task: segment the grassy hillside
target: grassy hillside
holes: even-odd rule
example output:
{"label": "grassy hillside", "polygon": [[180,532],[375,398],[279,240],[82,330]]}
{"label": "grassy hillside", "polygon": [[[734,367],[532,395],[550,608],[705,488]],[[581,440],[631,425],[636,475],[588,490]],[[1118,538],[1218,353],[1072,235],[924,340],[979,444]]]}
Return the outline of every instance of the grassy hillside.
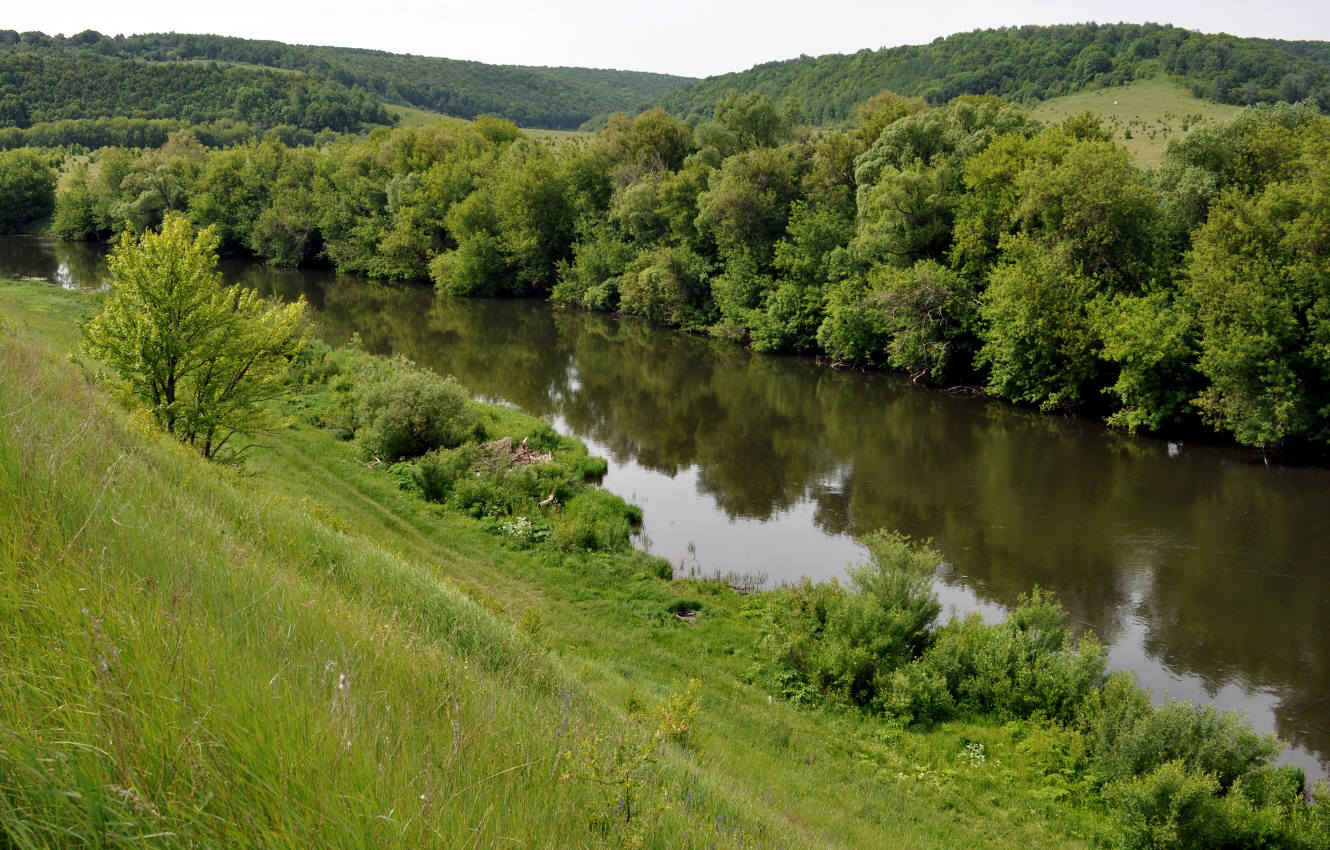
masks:
{"label": "grassy hillside", "polygon": [[1198,95],[1223,103],[1243,105],[1310,98],[1324,109],[1330,106],[1330,68],[1312,57],[1319,54],[1306,44],[1296,50],[1264,41],[1198,33],[1165,25],[1091,24],[1040,27],[1032,26],[960,33],[929,44],[765,63],[743,72],[710,77],[664,97],[662,104],[677,115],[708,114],[727,90],[756,91],[779,100],[793,98],[810,124],[832,125],[852,119],[858,106],[884,88],[906,96],[922,96],[936,106],[962,94],[990,94],[1027,104],[1087,89],[1109,87],[1166,74]]}
{"label": "grassy hillside", "polygon": [[[0,831],[13,847],[116,845],[147,837],[154,846],[320,846],[671,847],[1077,847],[1104,825],[1101,809],[1046,769],[1064,742],[1035,723],[955,722],[912,733],[856,713],[801,710],[747,683],[757,630],[749,600],[717,582],[663,581],[645,573],[639,556],[512,548],[473,520],[427,505],[401,490],[394,475],[364,466],[332,435],[308,424],[299,399],[242,476],[217,469],[135,423],[63,356],[75,345],[74,319],[92,307],[87,297],[33,284],[2,284],[0,305],[0,616],[6,624],[0,659]],[[701,681],[701,709],[688,744],[650,748],[667,699],[693,677]],[[636,818],[623,819],[624,787],[636,802]],[[693,624],[673,616],[682,609],[699,611]],[[594,781],[629,776],[628,786]]]}
{"label": "grassy hillside", "polygon": [[1226,121],[1237,115],[1242,108],[1196,98],[1185,88],[1167,80],[1141,80],[1124,86],[1084,91],[1044,101],[1032,108],[1034,118],[1052,124],[1087,110],[1102,116],[1116,139],[1130,150],[1139,164],[1154,165],[1160,162],[1169,139],[1183,137],[1198,126]]}
{"label": "grassy hillside", "polygon": [[[481,113],[504,117],[524,127],[573,130],[591,117],[615,111],[635,112],[693,80],[689,78],[653,73],[579,68],[510,66],[358,49],[285,44],[280,42],[175,33],[109,37],[89,30],[70,37],[0,31],[0,59],[7,55],[81,63],[97,59],[113,73],[123,73],[122,69],[152,67],[155,74],[201,73],[209,69],[228,75],[269,73],[278,68],[332,83],[340,90],[384,102],[470,119]],[[81,100],[82,113],[53,115],[47,104],[28,104],[29,96],[22,88],[16,103],[41,121],[118,113],[101,113],[103,96]],[[0,127],[5,126],[4,108],[0,105]]]}
{"label": "grassy hillside", "polygon": [[[418,128],[449,121],[464,121],[443,114],[415,108],[395,105],[390,105],[387,110],[396,117],[399,126],[410,128]],[[523,128],[526,136],[537,139],[559,141],[582,138],[590,138],[592,134],[574,130],[552,130],[536,128]]]}

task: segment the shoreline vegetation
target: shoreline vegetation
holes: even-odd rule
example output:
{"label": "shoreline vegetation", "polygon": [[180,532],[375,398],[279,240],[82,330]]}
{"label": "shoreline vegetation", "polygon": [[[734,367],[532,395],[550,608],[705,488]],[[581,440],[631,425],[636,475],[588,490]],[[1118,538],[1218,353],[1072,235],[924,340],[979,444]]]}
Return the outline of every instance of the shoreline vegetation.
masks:
{"label": "shoreline vegetation", "polygon": [[[8,682],[0,706],[0,824],[13,847],[154,838],[163,847],[199,841],[251,846],[456,844],[479,846],[875,847],[886,836],[905,846],[1322,847],[1330,834],[1324,786],[1308,806],[1299,769],[1272,765],[1279,746],[1235,715],[1173,702],[1154,707],[1127,676],[1109,674],[1094,636],[1072,634],[1056,601],[1036,588],[1005,622],[939,621],[929,583],[940,552],[886,531],[865,541],[872,555],[844,584],[798,585],[739,595],[722,581],[674,578],[668,564],[630,547],[634,509],[585,481],[603,470],[583,447],[514,409],[478,405],[433,372],[313,341],[291,362],[287,394],[241,467],[212,465],[107,394],[97,362],[77,358],[78,321],[93,316],[105,297],[15,281],[0,286],[0,493],[7,633],[0,657]],[[410,427],[415,409],[439,407],[447,427],[423,436]]]}
{"label": "shoreline vegetation", "polygon": [[103,148],[84,157],[30,149],[0,153],[0,178],[14,199],[4,230],[47,229],[64,239],[117,241],[125,227],[138,232],[177,212],[217,232],[222,254],[290,266],[319,264],[390,281],[430,281],[441,294],[541,298],[562,306],[624,314],[774,353],[811,354],[832,365],[895,370],[933,387],[964,387],[1045,411],[1087,414],[1122,430],[1230,441],[1286,461],[1324,463],[1330,448],[1330,374],[1317,341],[1326,331],[1324,171],[1330,152],[1330,121],[1308,105],[1249,108],[1227,121],[1204,123],[1169,141],[1158,167],[1139,169],[1111,128],[1087,111],[1045,127],[1019,107],[991,98],[962,97],[940,108],[886,92],[868,102],[853,129],[811,131],[768,97],[730,93],[710,120],[692,126],[659,110],[613,119],[592,137],[541,142],[499,119],[373,131],[364,139],[294,148],[274,139],[214,150],[180,130],[162,148]]}

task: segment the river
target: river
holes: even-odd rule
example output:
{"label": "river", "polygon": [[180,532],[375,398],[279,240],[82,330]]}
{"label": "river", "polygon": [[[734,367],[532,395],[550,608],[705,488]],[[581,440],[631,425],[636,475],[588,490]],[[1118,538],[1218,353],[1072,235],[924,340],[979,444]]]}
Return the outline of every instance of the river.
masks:
{"label": "river", "polygon": [[[330,343],[358,334],[369,351],[403,356],[459,378],[474,394],[550,418],[610,460],[604,485],[645,509],[643,545],[675,563],[676,573],[733,573],[770,582],[837,577],[863,554],[854,537],[880,527],[932,539],[947,559],[936,584],[944,605],[997,618],[1035,584],[1055,591],[1079,627],[1092,629],[1108,644],[1112,667],[1131,670],[1157,694],[1245,709],[1256,725],[1291,742],[1284,758],[1321,777],[1330,769],[1330,557],[1325,538],[1330,518],[1330,471],[1265,465],[1244,451],[1123,436],[1091,421],[1042,415],[1010,405],[920,389],[897,376],[827,369],[806,358],[760,355],[717,341],[531,302],[439,299],[425,289],[385,286],[320,270],[281,271],[253,263],[227,262],[227,277],[285,297],[307,296]],[[105,268],[94,246],[0,236],[0,277],[34,277],[73,287],[96,286]]]}

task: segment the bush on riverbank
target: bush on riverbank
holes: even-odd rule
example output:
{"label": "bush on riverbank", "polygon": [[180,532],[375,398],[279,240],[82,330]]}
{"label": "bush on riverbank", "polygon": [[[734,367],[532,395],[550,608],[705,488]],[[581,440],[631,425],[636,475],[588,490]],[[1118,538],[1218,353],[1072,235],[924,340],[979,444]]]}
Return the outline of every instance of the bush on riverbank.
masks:
{"label": "bush on riverbank", "polygon": [[[756,670],[769,687],[800,705],[844,704],[909,725],[923,726],[957,718],[1053,724],[1062,756],[1051,765],[1064,786],[1097,792],[1114,815],[1115,832],[1105,840],[1120,848],[1324,847],[1330,839],[1330,801],[1309,806],[1303,796],[1305,777],[1299,768],[1271,764],[1283,747],[1274,736],[1254,733],[1245,715],[1171,700],[1157,707],[1129,674],[1106,675],[1106,651],[1092,633],[1075,636],[1064,610],[1051,595],[1036,588],[1001,623],[987,623],[977,614],[933,628],[939,607],[929,582],[940,555],[899,535],[878,533],[865,539],[873,560],[851,572],[851,584],[806,582],[759,595],[765,633],[758,644]],[[1320,785],[1317,798],[1330,797],[1330,787]]]}
{"label": "bush on riverbank", "polygon": [[334,350],[317,341],[299,363],[291,382],[303,395],[307,421],[351,435],[364,463],[383,468],[398,476],[402,486],[433,502],[489,522],[486,527],[523,547],[549,541],[560,548],[602,551],[627,549],[641,510],[591,483],[607,469],[604,459],[591,457],[579,441],[560,435],[546,423],[510,409],[473,402],[464,387],[452,376],[442,377],[401,358],[378,358],[355,347]]}

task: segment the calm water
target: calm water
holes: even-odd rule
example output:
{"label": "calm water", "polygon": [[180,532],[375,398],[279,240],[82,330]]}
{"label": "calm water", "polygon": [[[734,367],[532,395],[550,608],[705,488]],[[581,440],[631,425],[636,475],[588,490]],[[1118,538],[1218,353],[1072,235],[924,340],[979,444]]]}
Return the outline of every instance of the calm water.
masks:
{"label": "calm water", "polygon": [[[1287,757],[1318,776],[1330,765],[1330,559],[1324,541],[1330,518],[1330,471],[1265,466],[1241,452],[1117,436],[1093,422],[1041,416],[1005,405],[917,389],[892,376],[830,370],[804,359],[761,356],[708,340],[534,303],[435,299],[429,291],[386,287],[318,271],[286,272],[240,263],[225,265],[228,276],[289,298],[303,293],[317,310],[327,339],[339,343],[357,332],[370,351],[400,354],[461,379],[475,394],[549,417],[611,460],[605,486],[644,506],[646,546],[688,571],[760,574],[773,581],[837,576],[862,554],[853,537],[882,526],[933,539],[949,560],[938,578],[943,603],[997,617],[1035,583],[1055,591],[1078,623],[1108,642],[1113,666],[1132,670],[1157,693],[1248,710],[1255,724],[1293,742]],[[0,276],[41,277],[67,286],[96,285],[101,259],[89,246],[0,238]]]}

